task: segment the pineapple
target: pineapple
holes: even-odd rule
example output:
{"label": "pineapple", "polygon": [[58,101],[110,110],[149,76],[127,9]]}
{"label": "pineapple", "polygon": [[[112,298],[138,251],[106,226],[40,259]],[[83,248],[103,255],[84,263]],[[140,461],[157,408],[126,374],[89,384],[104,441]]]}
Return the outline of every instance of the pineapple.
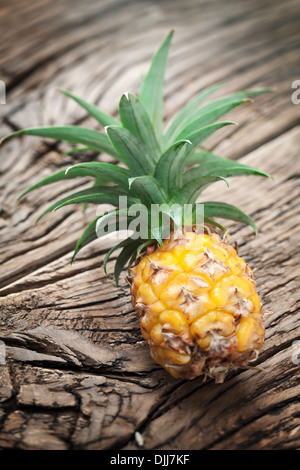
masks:
{"label": "pineapple", "polygon": [[143,337],[148,341],[153,359],[176,378],[191,379],[203,373],[214,378],[218,381],[222,381],[227,370],[234,365],[244,366],[249,360],[256,358],[256,352],[264,343],[264,329],[262,323],[262,311],[252,272],[244,260],[238,256],[236,250],[216,233],[196,233],[192,231],[183,233],[181,239],[172,236],[150,254],[143,257],[130,271],[130,276],[132,302],[138,314]]}
{"label": "pineapple", "polygon": [[[163,130],[163,92],[164,78],[172,35],[172,30],[164,39],[153,58],[149,71],[142,83],[139,97],[129,93],[123,93],[119,105],[120,120],[111,117],[72,93],[62,90],[65,95],[74,100],[102,125],[106,132],[75,126],[57,126],[30,128],[15,132],[1,140],[24,134],[63,140],[76,145],[71,152],[90,150],[108,154],[117,162],[107,163],[96,161],[76,164],[40,181],[25,191],[20,197],[35,189],[54,182],[80,177],[90,177],[94,179],[92,187],[67,196],[51,205],[41,216],[70,204],[110,204],[115,208],[95,218],[85,230],[76,245],[72,263],[79,250],[102,235],[104,225],[108,234],[125,227],[131,233],[109,250],[104,261],[104,270],[110,257],[118,249],[114,270],[117,286],[122,270],[128,265],[128,276],[133,306],[138,316],[143,337],[148,342],[153,359],[175,378],[192,379],[202,374],[221,382],[232,367],[247,367],[247,363],[255,358],[264,341],[262,310],[251,269],[228,242],[228,232],[215,218],[229,219],[248,224],[257,232],[255,224],[251,218],[236,207],[222,202],[198,202],[201,192],[216,181],[222,181],[228,185],[227,177],[243,175],[269,176],[265,173],[249,166],[215,155],[203,147],[203,142],[217,130],[234,122],[217,120],[236,107],[269,90],[265,89],[242,91],[216,99],[209,98],[222,84],[215,84],[203,90],[184,106]],[[139,224],[135,222],[129,212],[137,203],[147,210]],[[128,207],[121,207],[120,201],[125,199]],[[199,210],[202,215],[199,223]]]}

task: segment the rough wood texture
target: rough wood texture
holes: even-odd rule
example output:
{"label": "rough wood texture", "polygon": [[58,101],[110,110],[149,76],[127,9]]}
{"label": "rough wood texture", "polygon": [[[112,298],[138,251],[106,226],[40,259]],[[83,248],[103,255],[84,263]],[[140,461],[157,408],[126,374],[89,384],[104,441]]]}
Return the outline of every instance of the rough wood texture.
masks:
{"label": "rough wood texture", "polygon": [[[298,0],[274,1],[157,1],[85,0],[84,5],[78,0],[50,1],[2,0],[0,10],[0,78],[7,84],[7,104],[0,107],[2,115],[1,136],[15,129],[33,125],[82,123],[96,127],[77,106],[58,93],[56,88],[63,87],[99,105],[104,111],[116,114],[119,95],[127,89],[136,93],[140,75],[146,71],[154,48],[172,26],[176,31],[167,75],[166,120],[201,88],[220,80],[225,80],[224,92],[261,86],[273,86],[276,92],[260,97],[230,114],[239,126],[219,132],[207,145],[222,155],[255,165],[273,175],[274,181],[254,177],[233,179],[229,191],[220,183],[205,192],[205,198],[236,203],[256,220],[260,233],[257,240],[248,228],[232,223],[232,241],[239,241],[241,255],[256,269],[256,278],[266,314],[266,343],[256,363],[262,370],[234,371],[222,385],[200,379],[189,382],[173,379],[153,362],[142,339],[125,282],[117,290],[111,277],[104,276],[102,265],[105,247],[97,241],[81,252],[75,265],[69,264],[75,241],[97,209],[89,207],[85,216],[73,207],[47,216],[35,226],[36,214],[74,183],[58,184],[31,194],[19,205],[15,198],[29,185],[56,170],[85,159],[105,157],[96,155],[62,156],[63,145],[34,138],[15,139],[5,144],[0,151],[1,187],[1,279],[0,339],[5,343],[6,360],[0,367],[0,448],[30,449],[138,449],[134,433],[140,431],[147,449],[300,449],[299,356],[295,342],[299,337],[299,183],[300,106],[291,104],[291,83],[299,78],[300,5]],[[76,186],[83,188],[87,181],[75,181]]]}

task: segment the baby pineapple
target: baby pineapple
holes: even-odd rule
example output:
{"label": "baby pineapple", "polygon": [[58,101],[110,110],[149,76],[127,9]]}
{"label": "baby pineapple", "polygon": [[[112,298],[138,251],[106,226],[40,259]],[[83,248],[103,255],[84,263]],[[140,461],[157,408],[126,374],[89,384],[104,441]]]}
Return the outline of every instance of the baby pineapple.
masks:
{"label": "baby pineapple", "polygon": [[256,292],[252,271],[243,259],[238,256],[236,250],[216,233],[200,234],[186,231],[178,241],[172,237],[150,254],[143,257],[137,265],[130,269],[132,302],[139,317],[142,334],[148,342],[153,359],[177,378],[191,379],[202,373],[215,378],[219,381],[223,379],[224,373],[233,365],[242,365],[256,357],[256,352],[264,343],[264,329],[262,323],[262,311],[259,298]]}
{"label": "baby pineapple", "polygon": [[[31,128],[15,132],[8,137],[24,134],[63,140],[82,146],[71,151],[93,150],[111,155],[121,165],[97,161],[76,164],[37,183],[22,194],[54,182],[79,177],[92,177],[94,181],[92,187],[67,196],[51,205],[42,215],[70,204],[110,204],[116,208],[107,214],[102,214],[90,223],[78,241],[73,258],[81,248],[101,236],[101,227],[108,223],[106,233],[124,228],[124,210],[119,203],[125,196],[128,210],[139,204],[146,208],[148,214],[141,225],[148,225],[142,236],[137,224],[131,226],[132,214],[126,219],[125,227],[133,232],[129,237],[115,245],[106,255],[104,267],[112,253],[120,249],[114,268],[116,284],[125,265],[131,266],[129,279],[133,305],[139,317],[142,334],[149,345],[153,359],[176,378],[192,379],[204,373],[222,382],[226,372],[233,366],[244,366],[255,358],[264,341],[261,304],[255,288],[252,272],[246,263],[227,242],[226,236],[220,237],[216,231],[226,231],[214,218],[230,219],[251,225],[256,233],[256,227],[251,218],[234,206],[221,202],[203,202],[204,213],[201,222],[205,227],[203,233],[194,232],[198,228],[197,211],[200,206],[198,198],[205,188],[217,181],[223,181],[228,185],[227,178],[242,175],[268,175],[252,167],[218,156],[201,147],[204,141],[220,128],[235,123],[217,120],[236,107],[269,89],[243,91],[212,100],[208,99],[221,85],[213,85],[198,94],[176,115],[167,128],[163,131],[163,84],[169,49],[173,32],[169,32],[153,58],[149,72],[143,80],[140,97],[124,92],[119,103],[120,122],[69,92],[62,92],[75,101],[103,126],[106,132],[75,126],[59,126]],[[154,224],[152,208],[164,206]],[[186,205],[191,209],[188,216],[183,215]],[[112,219],[116,224],[108,225]]]}

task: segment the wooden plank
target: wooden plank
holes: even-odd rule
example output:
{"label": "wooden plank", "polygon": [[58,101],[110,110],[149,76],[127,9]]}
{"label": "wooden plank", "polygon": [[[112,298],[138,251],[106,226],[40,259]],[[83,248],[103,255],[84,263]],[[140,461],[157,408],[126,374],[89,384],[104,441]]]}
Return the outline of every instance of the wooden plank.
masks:
{"label": "wooden plank", "polygon": [[[199,379],[189,382],[173,379],[151,360],[147,346],[142,338],[123,275],[120,289],[116,287],[111,276],[106,277],[101,264],[108,244],[97,241],[82,251],[73,265],[69,264],[75,242],[88,221],[95,217],[96,207],[89,206],[85,215],[72,207],[47,216],[35,225],[37,215],[66,191],[85,188],[88,180],[56,184],[27,195],[22,203],[16,204],[16,197],[29,185],[57,170],[86,159],[107,160],[105,155],[62,155],[65,145],[32,138],[13,139],[0,148],[1,193],[0,246],[0,341],[5,342],[6,364],[0,366],[0,448],[41,449],[139,449],[133,433],[141,432],[145,449],[298,449],[300,442],[299,401],[299,366],[295,360],[295,341],[299,339],[299,180],[300,107],[291,103],[291,82],[297,78],[299,41],[299,1],[269,2],[217,1],[211,2],[187,0],[182,7],[169,0],[157,3],[87,0],[84,10],[79,0],[56,2],[41,0],[37,2],[2,0],[0,12],[0,27],[3,34],[0,49],[0,76],[8,85],[7,105],[0,108],[2,114],[1,135],[28,125],[81,123],[94,128],[101,128],[79,108],[56,91],[61,86],[99,105],[105,111],[116,115],[119,97],[126,89],[137,93],[140,74],[145,73],[155,46],[172,26],[176,32],[167,76],[165,115],[167,120],[200,89],[220,80],[227,81],[220,93],[264,86],[275,87],[275,92],[260,97],[229,114],[241,126],[223,130],[207,141],[208,147],[223,155],[260,168],[274,176],[274,181],[252,177],[232,179],[229,191],[219,182],[204,193],[205,198],[236,204],[256,220],[260,235],[256,239],[250,229],[231,222],[232,242],[238,241],[241,255],[256,271],[256,281],[264,304],[266,332],[266,342],[256,363],[262,370],[234,370],[222,385]],[[107,267],[112,274],[113,259]]]}

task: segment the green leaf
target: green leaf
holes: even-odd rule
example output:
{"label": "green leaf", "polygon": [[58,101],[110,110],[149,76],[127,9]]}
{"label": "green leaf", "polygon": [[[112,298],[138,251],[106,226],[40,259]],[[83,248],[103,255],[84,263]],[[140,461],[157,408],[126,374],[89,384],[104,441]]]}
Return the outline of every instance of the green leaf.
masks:
{"label": "green leaf", "polygon": [[195,132],[199,129],[211,124],[230,111],[239,105],[243,104],[248,100],[243,99],[239,100],[219,106],[207,112],[201,113],[197,113],[197,117],[193,120],[189,121],[185,127],[181,128],[180,132],[176,135],[175,140],[183,139]]}
{"label": "green leaf", "polygon": [[178,193],[174,196],[173,200],[177,203],[182,205],[187,204],[191,204],[195,203],[198,197],[204,189],[205,189],[210,185],[215,182],[222,180],[224,180],[228,187],[228,183],[226,179],[222,177],[218,176],[202,176],[204,177],[199,177],[192,180],[185,184]]}
{"label": "green leaf", "polygon": [[225,233],[226,232],[226,228],[217,222],[213,219],[207,218],[209,217],[204,217],[204,222],[205,224],[214,226],[220,229]]}
{"label": "green leaf", "polygon": [[119,122],[112,117],[108,115],[101,111],[98,107],[94,105],[89,103],[66,90],[59,90],[60,92],[74,100],[76,102],[89,113],[89,115],[93,117],[104,127],[108,125],[119,125]]}
{"label": "green leaf", "polygon": [[204,127],[186,137],[191,143],[191,145],[187,147],[186,158],[187,159],[199,145],[218,130],[228,125],[236,125],[236,122],[225,121],[223,122],[218,122]]}
{"label": "green leaf", "polygon": [[105,256],[103,264],[105,273],[107,274],[107,263],[112,254],[118,249],[124,247],[120,254],[117,258],[114,271],[115,279],[117,287],[120,274],[122,271],[125,265],[132,255],[132,253],[136,251],[140,243],[140,240],[134,240],[130,237],[126,238],[128,239],[123,240],[110,249]]}
{"label": "green leaf", "polygon": [[[47,213],[58,209],[64,206],[69,204],[80,203],[85,203],[102,204],[106,203],[118,206],[119,199],[119,195],[124,193],[120,193],[120,188],[107,186],[102,187],[95,187],[87,189],[71,194],[56,202],[49,207],[38,217],[37,222]],[[132,204],[138,200],[128,197],[128,204]]]}
{"label": "green leaf", "polygon": [[133,249],[133,253],[132,255],[129,259],[128,264],[128,274],[130,274],[130,266],[131,268],[133,264],[135,264],[137,258],[136,249],[136,247],[134,251]]}
{"label": "green leaf", "polygon": [[252,98],[261,94],[266,93],[271,91],[271,89],[264,88],[266,89],[254,90],[247,90],[236,92],[232,94],[219,98],[208,103],[192,113],[186,122],[189,123],[193,121],[199,117],[217,108],[232,104],[233,103],[244,100],[248,100]]}
{"label": "green leaf", "polygon": [[[199,204],[195,204],[191,217],[188,221],[187,225],[192,225],[196,227],[200,227],[204,228],[205,225],[210,225],[220,229],[221,231],[225,233],[226,232],[226,228],[224,226],[217,222],[213,219],[203,216],[203,214],[200,214],[201,218],[198,221],[197,218],[196,208],[202,204],[200,202]],[[200,221],[201,223],[197,225],[197,221],[198,223]]]}
{"label": "green leaf", "polygon": [[198,161],[199,165],[188,170],[183,175],[183,182],[186,183],[199,176],[221,176],[225,178],[234,176],[253,175],[258,175],[266,177],[269,177],[269,175],[253,167],[242,164],[237,161],[224,158],[209,152],[199,152],[192,155],[188,162],[194,164]]}
{"label": "green leaf", "polygon": [[174,205],[170,206],[170,208],[166,210],[162,210],[162,215],[167,217],[173,221],[173,225],[175,229],[179,228],[180,230],[184,224],[184,215],[183,206],[179,204]]}
{"label": "green leaf", "polygon": [[[188,131],[183,132],[185,128],[189,125],[195,130],[198,127],[206,125],[210,122],[213,122],[236,106],[258,95],[271,91],[271,89],[264,88],[266,89],[254,90],[247,90],[238,92],[219,98],[208,103],[190,114],[185,120],[179,121],[176,130],[177,139],[186,138],[189,133]],[[174,140],[175,130],[171,133],[166,134],[166,142],[170,142],[171,139]],[[203,124],[200,124],[202,120]]]}
{"label": "green leaf", "polygon": [[45,178],[37,183],[31,186],[26,190],[19,196],[18,196],[17,200],[19,200],[23,197],[28,193],[43,186],[57,182],[62,180],[74,178],[77,176],[85,176],[85,175],[81,173],[78,175],[66,175],[66,170],[64,169],[50,176]]}
{"label": "green leaf", "polygon": [[[82,190],[80,193],[76,193],[70,196],[67,200],[59,202],[53,209],[55,211],[67,205],[74,204],[82,203],[87,204],[110,204],[118,207],[119,201],[119,196],[125,195],[123,194],[125,193],[115,186],[114,187],[106,186],[102,188],[96,187],[85,190],[84,194]],[[132,204],[139,201],[132,198],[126,200]],[[97,192],[101,190],[103,192]]]}
{"label": "green leaf", "polygon": [[173,140],[173,135],[178,132],[178,128],[184,125],[194,110],[209,96],[219,89],[223,83],[219,82],[203,90],[198,94],[184,106],[181,110],[174,118],[169,125],[165,133],[165,142],[169,142]]}
{"label": "green leaf", "polygon": [[[94,181],[92,187],[93,188],[101,188],[101,186],[105,186],[109,184],[109,181],[105,179],[101,176],[97,176]],[[84,214],[88,205],[87,203],[84,203],[82,207],[82,210],[83,214]]]}
{"label": "green leaf", "polygon": [[131,132],[124,128],[113,126],[108,126],[106,129],[107,134],[112,144],[122,159],[122,160],[136,175],[151,174],[154,170],[154,164],[149,156],[147,149],[145,147]]}
{"label": "green leaf", "polygon": [[70,167],[66,171],[66,176],[78,175],[81,172],[87,176],[100,177],[108,181],[115,183],[128,190],[128,180],[133,174],[127,169],[118,166],[113,164],[101,162],[87,162],[85,163],[80,163]]}
{"label": "green leaf", "polygon": [[184,140],[175,143],[165,151],[158,161],[155,171],[154,176],[162,187],[164,187],[165,191],[170,195],[179,190],[182,184],[182,175],[184,167],[184,163],[186,148],[187,145],[191,145],[190,141]]}
{"label": "green leaf", "polygon": [[145,242],[139,245],[138,249],[137,247],[136,257],[139,257],[140,255],[143,251],[143,250],[149,246],[150,246],[156,243],[156,240],[154,239],[152,240],[148,240]]}
{"label": "green leaf", "polygon": [[132,174],[126,169],[108,163],[98,162],[88,162],[86,163],[81,163],[60,171],[46,178],[31,186],[18,197],[18,200],[28,193],[43,186],[67,179],[72,179],[78,177],[85,177],[90,176],[98,178],[100,177],[104,179],[118,184],[125,189],[128,189],[128,179]]}
{"label": "green leaf", "polygon": [[130,93],[126,93],[122,95],[119,106],[119,112],[122,125],[138,138],[144,145],[148,152],[149,157],[153,162],[153,164],[158,160],[161,152],[153,128],[152,124],[146,111],[143,105],[137,97]]}
{"label": "green leaf", "polygon": [[173,31],[171,31],[166,37],[153,57],[149,71],[144,80],[142,86],[140,98],[146,109],[153,125],[154,130],[159,140],[160,140],[162,134],[163,112],[163,92],[164,80],[168,57]]}
{"label": "green leaf", "polygon": [[95,228],[99,217],[98,217],[92,221],[87,227],[82,234],[78,240],[71,260],[71,264],[73,263],[75,258],[77,254],[82,248],[90,243],[96,239],[97,239],[97,236]]}
{"label": "green leaf", "polygon": [[62,155],[67,155],[80,152],[85,152],[91,150],[89,147],[85,146],[86,147],[75,147],[63,152],[62,151]]}
{"label": "green leaf", "polygon": [[115,280],[117,287],[119,284],[119,278],[122,271],[134,252],[136,252],[137,248],[139,244],[139,241],[135,240],[130,243],[125,245],[117,258],[114,269],[114,274]]}
{"label": "green leaf", "polygon": [[[106,226],[107,226],[107,230],[105,231],[105,235],[108,233],[112,233],[112,232],[121,230],[121,229],[126,227],[127,230],[128,226],[127,221],[131,221],[134,217],[128,216],[128,211],[126,207],[125,209],[117,210],[108,213],[103,215],[98,221],[96,225],[96,231],[98,238],[101,238],[99,234],[100,229],[101,229]],[[127,218],[123,221],[123,226],[121,227],[120,223],[120,219],[123,217]]]}
{"label": "green leaf", "polygon": [[162,204],[167,202],[167,196],[158,181],[152,176],[146,175],[132,178],[129,181],[130,188],[132,187],[141,200],[148,208],[151,207],[151,204]]}
{"label": "green leaf", "polygon": [[204,213],[206,217],[218,217],[235,221],[244,223],[250,225],[254,230],[257,236],[257,228],[253,220],[246,214],[236,207],[226,203],[220,202],[204,202]]}
{"label": "green leaf", "polygon": [[128,239],[123,240],[111,248],[106,254],[104,258],[103,265],[105,274],[107,274],[107,263],[112,254],[118,249],[128,244],[132,241],[131,237],[126,238]]}
{"label": "green leaf", "polygon": [[[121,230],[121,225],[119,221],[117,219],[114,224],[113,222],[105,224],[102,226],[105,227],[105,232],[104,230],[103,234],[99,234],[99,229],[98,227],[97,234],[99,239],[100,239],[108,235],[110,235],[110,240],[113,240],[113,236],[110,234],[116,234]],[[117,237],[119,235],[116,235],[116,236]]]}
{"label": "green leaf", "polygon": [[118,159],[118,155],[113,148],[106,135],[96,130],[83,128],[78,126],[52,126],[50,127],[42,127],[30,128],[17,131],[3,138],[3,141],[9,138],[20,135],[24,135],[24,134],[65,141],[76,144],[77,143],[82,144],[88,147],[92,150],[100,152],[104,152]]}
{"label": "green leaf", "polygon": [[160,225],[156,227],[151,227],[151,237],[155,239],[158,244],[162,247],[163,247],[163,236],[164,226],[162,225]]}

